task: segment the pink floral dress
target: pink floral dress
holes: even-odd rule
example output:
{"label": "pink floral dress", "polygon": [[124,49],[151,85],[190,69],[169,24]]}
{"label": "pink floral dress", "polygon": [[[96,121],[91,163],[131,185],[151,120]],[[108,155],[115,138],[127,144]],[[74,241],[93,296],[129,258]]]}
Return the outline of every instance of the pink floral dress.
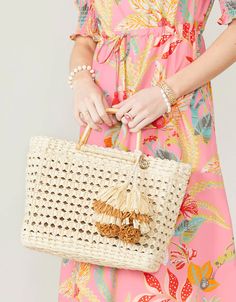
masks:
{"label": "pink floral dress", "polygon": [[[192,173],[175,228],[175,233],[170,243],[164,260],[158,272],[150,273],[98,266],[62,258],[58,297],[60,302],[148,302],[230,302],[235,300],[236,274],[235,248],[231,221],[217,149],[215,129],[214,111],[211,82],[178,99],[171,112],[162,116],[142,130],[142,151],[154,157],[167,158],[190,163],[192,167]],[[98,43],[94,54],[93,67],[96,72],[96,81],[105,94],[109,105],[119,102],[141,89],[155,85],[159,80],[170,76],[191,63],[206,50],[203,34],[214,0],[93,0],[77,0],[78,20],[76,31],[69,37],[74,40],[77,35],[90,36]],[[110,128],[104,124],[102,133],[92,130],[87,143],[91,143],[107,147],[119,148],[126,151],[134,149],[136,134],[129,132],[127,126],[120,123]],[[227,25],[236,17],[236,0],[218,0],[220,5],[221,13],[216,23]]]}

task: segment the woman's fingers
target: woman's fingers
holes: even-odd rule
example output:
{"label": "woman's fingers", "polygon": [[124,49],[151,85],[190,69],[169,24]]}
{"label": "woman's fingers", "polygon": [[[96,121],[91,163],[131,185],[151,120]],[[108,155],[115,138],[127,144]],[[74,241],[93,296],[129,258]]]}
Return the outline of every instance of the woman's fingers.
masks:
{"label": "woman's fingers", "polygon": [[84,117],[84,119],[90,127],[96,130],[100,130],[101,128],[96,125],[96,122],[95,124],[90,114],[89,110],[85,110],[83,111],[82,112],[82,113]]}
{"label": "woman's fingers", "polygon": [[77,122],[78,122],[80,126],[86,126],[86,123],[81,119],[79,110],[75,110],[74,113],[75,118]]}
{"label": "woman's fingers", "polygon": [[[109,107],[106,100],[105,96],[101,90],[101,89],[97,87],[94,83],[85,82],[85,85],[77,86],[75,97],[75,115],[78,122],[82,125],[85,123],[89,124],[90,127],[97,130],[101,130],[101,126],[100,128],[99,125],[104,123],[110,126],[117,123],[116,118],[107,112],[106,113],[106,108]],[[83,116],[79,116],[78,111],[82,112]]]}
{"label": "woman's fingers", "polygon": [[94,103],[88,103],[87,105],[92,119],[95,124],[102,124],[103,122],[103,121],[99,115],[96,108]]}
{"label": "woman's fingers", "polygon": [[127,120],[125,116],[124,118],[123,116],[122,121],[123,123],[123,120],[126,125],[127,123],[129,128],[133,128],[139,124],[142,120],[146,118],[145,114],[142,112],[136,114],[135,112],[134,114],[134,110],[132,110],[127,113],[129,114],[134,118],[131,120]]}
{"label": "woman's fingers", "polygon": [[121,120],[123,122],[121,123],[127,124],[131,132],[135,132],[138,131],[152,122],[152,116],[149,116],[151,115],[147,113],[146,109],[141,110],[143,111],[138,111],[137,108],[133,107],[132,109],[127,112],[126,112],[123,114],[128,113],[132,118],[131,120],[127,120],[125,116],[123,116]]}
{"label": "woman's fingers", "polygon": [[121,121],[122,118],[125,113],[130,111],[132,109],[133,105],[133,101],[131,100],[124,102],[124,104],[120,107],[116,113],[116,116],[117,120]]}
{"label": "woman's fingers", "polygon": [[[114,125],[118,122],[116,118],[115,114],[108,114],[108,115],[113,123]],[[104,95],[103,96],[102,100],[105,108],[111,107],[108,105],[108,104],[106,99]]]}
{"label": "woman's fingers", "polygon": [[150,118],[146,118],[144,119],[134,127],[129,129],[130,132],[136,132],[142,129],[146,126],[150,124],[152,121]]}
{"label": "woman's fingers", "polygon": [[112,120],[106,111],[106,109],[108,106],[104,96],[102,94],[101,99],[97,99],[95,102],[95,104],[97,111],[99,115],[103,121],[105,123],[109,126],[112,126]]}
{"label": "woman's fingers", "polygon": [[76,102],[74,102],[74,116],[76,120],[79,124],[81,126],[85,126],[86,124],[86,123],[80,115],[80,111],[78,107],[77,106]]}

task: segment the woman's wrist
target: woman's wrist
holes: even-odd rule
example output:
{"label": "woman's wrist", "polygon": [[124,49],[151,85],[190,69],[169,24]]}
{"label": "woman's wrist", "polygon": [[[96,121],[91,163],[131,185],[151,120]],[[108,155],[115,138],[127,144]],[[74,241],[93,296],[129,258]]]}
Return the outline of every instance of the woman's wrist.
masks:
{"label": "woman's wrist", "polygon": [[[169,113],[171,112],[171,106],[175,104],[175,103],[179,97],[179,95],[176,90],[172,88],[172,82],[170,78],[168,81],[165,79],[159,81],[157,81],[159,82],[155,85],[161,94],[161,95],[166,107],[166,112]],[[173,87],[175,87],[174,84]]]}
{"label": "woman's wrist", "polygon": [[83,85],[83,83],[89,82],[93,82],[94,84],[94,80],[89,73],[84,72],[82,75],[82,73],[77,75],[76,76],[73,81],[73,88],[77,87],[79,85],[80,87],[80,84]]}
{"label": "woman's wrist", "polygon": [[78,80],[92,80],[93,82],[93,79],[89,71],[85,71],[78,73],[74,76],[73,81],[74,82]]}
{"label": "woman's wrist", "polygon": [[82,64],[84,65],[79,65],[73,69],[70,73],[69,77],[68,78],[68,84],[69,84],[72,89],[74,84],[77,80],[85,79],[89,79],[94,81],[95,79],[95,71],[93,70],[91,65],[90,65]]}
{"label": "woman's wrist", "polygon": [[179,97],[183,96],[184,92],[182,90],[181,84],[179,83],[175,77],[176,76],[172,76],[166,79],[165,80],[166,84],[172,89],[175,95],[176,99],[181,98]]}
{"label": "woman's wrist", "polygon": [[162,98],[165,103],[166,107],[166,112],[169,113],[171,112],[171,103],[168,97],[163,89],[161,87],[161,92]]}
{"label": "woman's wrist", "polygon": [[160,96],[163,102],[164,107],[163,108],[165,111],[165,113],[170,113],[171,111],[171,102],[168,97],[163,88],[159,85],[155,85],[151,87],[151,89],[153,94],[153,98],[157,101],[158,107],[160,106],[159,103],[160,98],[159,98]]}

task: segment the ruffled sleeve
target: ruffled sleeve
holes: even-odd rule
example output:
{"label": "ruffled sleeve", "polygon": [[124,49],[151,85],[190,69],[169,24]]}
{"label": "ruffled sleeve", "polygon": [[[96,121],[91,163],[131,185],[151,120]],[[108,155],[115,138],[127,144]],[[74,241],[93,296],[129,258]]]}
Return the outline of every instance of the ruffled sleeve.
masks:
{"label": "ruffled sleeve", "polygon": [[99,35],[98,20],[95,9],[93,4],[94,0],[74,0],[74,4],[78,13],[77,18],[77,22],[75,30],[69,37],[71,40],[75,40],[77,36],[81,35],[82,36],[91,36],[94,41],[98,41],[99,39]]}
{"label": "ruffled sleeve", "polygon": [[221,15],[217,20],[217,23],[221,25],[225,25],[229,24],[232,20],[236,18],[236,0],[219,0],[220,3]]}

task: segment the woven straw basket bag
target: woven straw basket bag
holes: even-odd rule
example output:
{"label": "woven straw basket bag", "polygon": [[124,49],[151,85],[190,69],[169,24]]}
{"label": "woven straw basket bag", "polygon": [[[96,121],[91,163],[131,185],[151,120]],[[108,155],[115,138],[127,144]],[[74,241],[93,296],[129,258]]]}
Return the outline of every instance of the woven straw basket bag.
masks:
{"label": "woven straw basket bag", "polygon": [[[87,125],[78,143],[42,136],[31,137],[29,150],[27,155],[25,212],[21,232],[21,242],[25,247],[70,259],[105,266],[151,272],[156,272],[164,258],[168,244],[173,234],[175,225],[191,172],[191,165],[173,160],[156,158],[146,155],[140,151],[141,129],[137,134],[137,140],[136,149],[132,152],[86,144],[91,128]],[[106,108],[107,112],[115,113],[118,109]]]}

